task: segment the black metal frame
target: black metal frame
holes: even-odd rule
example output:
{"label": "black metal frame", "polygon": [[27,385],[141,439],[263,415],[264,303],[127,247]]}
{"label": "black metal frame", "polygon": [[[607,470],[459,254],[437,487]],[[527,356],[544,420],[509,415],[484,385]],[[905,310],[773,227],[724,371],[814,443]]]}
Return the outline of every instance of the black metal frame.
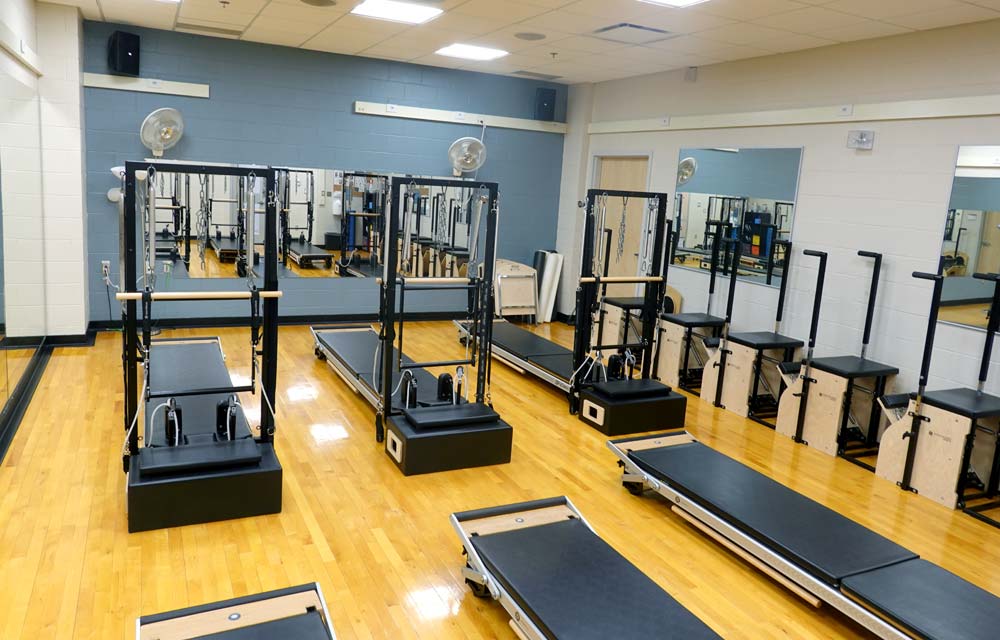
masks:
{"label": "black metal frame", "polygon": [[[136,300],[127,300],[122,304],[123,344],[122,358],[125,394],[124,429],[128,432],[138,412],[141,399],[138,372],[144,358],[142,345],[149,345],[151,338],[152,289],[138,289],[138,275],[137,237],[141,231],[136,210],[137,171],[147,171],[228,176],[265,178],[267,198],[265,221],[265,266],[261,291],[278,291],[277,256],[276,174],[274,170],[260,167],[252,168],[152,162],[127,162],[125,166],[124,211],[121,233],[121,291],[125,293],[143,293],[140,336],[140,315]],[[259,298],[253,288],[251,300],[251,330],[255,335],[261,330],[261,348],[255,353],[261,356],[261,387],[267,398],[275,398],[277,362],[278,302],[276,298]],[[260,443],[272,443],[274,434],[274,416],[268,411],[261,410],[260,435],[254,439]],[[124,466],[128,469],[128,456],[137,455],[139,450],[139,426],[130,432]],[[220,390],[200,390],[207,395]],[[259,316],[257,310],[261,306]]]}
{"label": "black metal frame", "polygon": [[[668,255],[673,222],[668,219],[669,194],[658,192],[589,189],[587,193],[581,268],[581,281],[576,293],[576,327],[574,335],[573,362],[573,371],[578,373],[592,351],[613,349],[621,352],[626,348],[642,352],[641,379],[649,379],[652,374],[652,360],[656,326],[665,295],[669,262]],[[596,201],[600,196],[645,199],[657,199],[657,205],[653,244],[648,277],[658,277],[659,280],[644,283],[644,301],[641,319],[642,324],[641,343],[622,345],[600,343],[604,336],[600,336],[596,344],[592,344],[593,330],[591,319],[598,308],[607,286],[601,280],[604,274],[594,273],[594,255],[597,230]],[[579,406],[579,394],[587,383],[578,375],[573,375],[569,395],[570,411],[575,414]],[[593,278],[594,282],[581,282],[585,278]]]}
{"label": "black metal frame", "polygon": [[[366,172],[345,172],[342,179],[342,214],[341,237],[341,253],[338,263],[341,267],[347,267],[351,265],[345,262],[345,256],[356,249],[365,249],[369,251],[369,264],[376,265],[379,258],[378,253],[379,247],[377,242],[385,236],[387,206],[390,195],[392,177],[388,175]],[[383,181],[388,190],[382,192],[378,219],[371,220],[371,230],[376,234],[374,238],[369,234],[369,243],[363,246],[354,241],[349,243],[348,238],[352,235],[348,232],[352,224],[352,218],[359,217],[350,207],[354,192],[353,183],[353,178],[361,178],[379,180]],[[362,230],[366,221],[371,219],[363,217]]]}
{"label": "black metal frame", "polygon": [[819,323],[819,318],[825,281],[828,256],[826,252],[811,250],[804,250],[803,255],[818,258],[819,262],[807,348],[802,362],[800,376],[802,380],[802,386],[799,398],[799,405],[795,433],[793,438],[796,443],[806,443],[803,438],[809,395],[810,384],[817,381],[811,377],[811,371]]}
{"label": "black metal frame", "polygon": [[[308,169],[296,169],[281,167],[274,170],[283,175],[285,180],[278,180],[280,195],[281,208],[279,212],[279,230],[281,265],[287,266],[289,255],[289,246],[293,230],[306,231],[305,237],[307,244],[313,244],[314,212],[315,184],[315,175],[313,171]],[[308,176],[309,186],[309,199],[304,203],[299,202],[293,203],[290,199],[291,178],[292,174],[303,174]],[[290,222],[291,208],[292,204],[305,204],[307,208],[306,226],[291,226]]]}
{"label": "black metal frame", "polygon": [[[381,405],[376,416],[376,441],[383,442],[385,435],[385,426],[396,411],[393,406],[393,371],[422,367],[468,364],[476,367],[475,403],[488,402],[487,391],[491,373],[494,296],[494,274],[499,208],[499,184],[491,182],[396,176],[391,178],[389,197],[390,203],[383,241],[383,276],[380,289],[381,390]],[[399,274],[397,262],[402,215],[400,209],[405,189],[412,186],[472,189],[487,194],[486,233],[481,255],[482,273],[476,273],[475,264],[469,264],[468,284],[406,284],[406,277]],[[398,354],[402,355],[405,291],[460,290],[468,290],[468,315],[473,319],[468,338],[472,343],[470,360],[416,363],[402,367],[400,358],[393,359],[397,333],[395,323],[399,323],[399,339]],[[400,298],[398,311],[396,303],[397,290]]]}

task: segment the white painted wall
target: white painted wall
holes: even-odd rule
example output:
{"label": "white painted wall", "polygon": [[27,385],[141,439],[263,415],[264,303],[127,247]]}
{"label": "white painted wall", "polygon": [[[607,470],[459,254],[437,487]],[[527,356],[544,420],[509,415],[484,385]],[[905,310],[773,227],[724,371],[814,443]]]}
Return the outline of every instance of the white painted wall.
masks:
{"label": "white painted wall", "polygon": [[[795,243],[784,332],[801,338],[807,336],[816,260],[802,257],[802,248],[829,251],[830,258],[817,355],[858,352],[870,264],[855,255],[859,248],[886,254],[870,357],[901,366],[900,387],[910,389],[916,384],[931,287],[910,277],[913,270],[935,271],[959,145],[1000,143],[1000,117],[877,122],[591,135],[582,156],[619,153],[642,148],[652,149],[650,189],[673,192],[679,149],[687,147],[804,147],[803,164],[793,237]],[[588,95],[593,122],[825,105],[1000,93],[1000,67],[962,63],[1000,54],[1000,20],[702,68],[696,83],[685,82],[681,71],[596,84]],[[982,331],[943,325],[938,330],[931,382],[933,387],[974,385],[983,338]],[[771,327],[778,291],[759,284],[739,283],[733,329],[763,329]],[[672,268],[669,280],[684,295],[686,310],[704,310],[708,274]],[[875,129],[877,137],[874,152],[853,151],[845,148],[849,129]],[[720,283],[714,310],[724,311],[725,283]],[[993,371],[990,389],[1000,393],[1000,371]],[[576,199],[587,189],[584,181],[575,192]],[[1000,369],[999,353],[994,368]]]}
{"label": "white painted wall", "polygon": [[86,332],[87,305],[85,280],[86,258],[86,235],[84,209],[81,64],[82,60],[82,34],[79,13],[75,7],[30,3],[30,9],[19,1],[2,3],[3,20],[20,19],[19,28],[27,29],[32,47],[39,53],[42,76],[25,83],[16,74],[0,72],[4,89],[0,94],[0,169],[3,173],[4,269],[7,335],[13,336],[80,335]]}
{"label": "white painted wall", "polygon": [[44,226],[43,224],[46,296],[46,335],[81,335],[86,333],[88,313],[86,268],[87,264],[84,171],[82,77],[82,21],[77,7],[40,3],[37,7],[37,40],[43,75],[39,78],[38,88],[41,110],[41,134]]}

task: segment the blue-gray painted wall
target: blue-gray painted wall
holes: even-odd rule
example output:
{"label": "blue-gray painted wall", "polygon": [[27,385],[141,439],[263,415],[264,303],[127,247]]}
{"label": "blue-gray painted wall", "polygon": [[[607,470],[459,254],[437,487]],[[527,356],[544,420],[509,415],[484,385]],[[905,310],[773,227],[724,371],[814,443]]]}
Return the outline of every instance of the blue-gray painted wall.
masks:
{"label": "blue-gray painted wall", "polygon": [[950,205],[950,209],[960,209],[986,211],[1000,211],[1000,178],[960,177],[955,177],[953,184]]}
{"label": "blue-gray painted wall", "polygon": [[[143,118],[156,107],[177,107],[185,117],[186,130],[182,141],[166,154],[168,158],[214,162],[247,163],[449,176],[448,147],[457,137],[480,134],[478,127],[353,114],[353,103],[360,100],[532,119],[537,87],[557,89],[556,120],[565,121],[566,87],[558,84],[302,50],[96,22],[84,22],[84,70],[107,74],[106,38],[118,28],[141,35],[141,77],[210,84],[211,99],[203,99],[89,88],[84,93],[86,148],[90,312],[92,320],[106,320],[105,289],[97,267],[103,259],[118,265],[118,227],[116,207],[106,199],[107,190],[117,185],[108,168],[148,156],[137,134]],[[535,249],[555,247],[563,135],[491,128],[486,133],[488,160],[478,177],[501,184],[501,216],[498,256],[530,264]],[[281,315],[315,315],[373,313],[378,310],[374,282],[348,279],[284,278]],[[161,317],[240,315],[245,311],[237,305],[200,306],[174,305],[157,310]],[[232,280],[184,280],[183,288],[230,289]],[[441,299],[420,298],[406,304],[413,311],[442,310]]]}
{"label": "blue-gray painted wall", "polygon": [[754,149],[742,149],[737,153],[707,149],[681,149],[680,158],[693,157],[699,162],[695,175],[689,182],[678,188],[678,192],[751,197],[795,202],[802,150],[798,148],[778,148],[772,149],[758,148]]}

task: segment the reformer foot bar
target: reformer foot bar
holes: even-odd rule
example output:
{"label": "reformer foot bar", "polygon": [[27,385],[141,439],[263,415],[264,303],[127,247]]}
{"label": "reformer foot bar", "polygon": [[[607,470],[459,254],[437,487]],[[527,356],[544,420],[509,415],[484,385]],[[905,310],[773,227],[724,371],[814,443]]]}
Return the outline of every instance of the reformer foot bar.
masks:
{"label": "reformer foot bar", "polygon": [[624,470],[622,482],[636,496],[649,488],[668,499],[674,511],[813,605],[821,600],[884,639],[983,640],[995,638],[1000,625],[1000,598],[958,577],[855,522],[740,463],[701,444],[684,431],[644,437],[609,441],[608,445]]}
{"label": "reformer foot bar", "polygon": [[313,583],[168,612],[140,617],[136,622],[136,640],[254,640],[279,639],[312,640],[335,640],[335,635],[325,601],[319,584]]}
{"label": "reformer foot bar", "polygon": [[463,575],[475,595],[496,599],[511,617],[510,626],[521,640],[563,639],[568,640],[636,640],[654,638],[675,638],[687,640],[710,640],[720,637],[599,537],[567,497],[559,497],[452,514],[451,522],[462,541],[467,560]]}

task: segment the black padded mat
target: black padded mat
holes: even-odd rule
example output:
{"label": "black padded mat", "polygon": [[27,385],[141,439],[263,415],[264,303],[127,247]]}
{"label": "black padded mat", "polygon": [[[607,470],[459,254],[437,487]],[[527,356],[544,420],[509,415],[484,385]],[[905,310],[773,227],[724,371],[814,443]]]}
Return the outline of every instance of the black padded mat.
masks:
{"label": "black padded mat", "polygon": [[426,429],[447,428],[466,425],[494,423],[499,420],[499,416],[489,405],[478,403],[463,403],[461,404],[446,404],[430,407],[404,408],[403,413],[409,423],[416,429]]}
{"label": "black padded mat", "polygon": [[[153,340],[150,352],[150,388],[152,393],[189,391],[201,389],[228,387],[234,386],[225,363],[220,346],[215,340],[187,341]],[[216,433],[216,406],[219,402],[228,400],[229,394],[183,396],[176,398],[176,404],[181,409],[182,423],[182,432],[187,435]],[[146,404],[145,419],[146,429],[145,442],[148,447],[161,447],[167,445],[163,408],[156,412],[156,425],[150,425],[155,407],[167,401],[167,398],[153,398]],[[253,437],[242,412],[237,412],[237,439]]]}
{"label": "black padded mat", "polygon": [[679,314],[665,314],[661,315],[662,319],[668,322],[682,326],[686,328],[695,328],[708,327],[713,328],[722,326],[726,323],[724,319],[704,313],[683,313]]}
{"label": "black padded mat", "polygon": [[471,538],[473,546],[493,574],[547,637],[569,640],[634,640],[656,638],[673,638],[689,640],[720,638],[649,578],[578,520],[567,521]]}
{"label": "black padded mat", "polygon": [[509,322],[495,322],[492,329],[492,340],[493,344],[512,354],[524,359],[530,359],[534,356],[542,356],[572,354],[571,350]]}
{"label": "black padded mat", "polygon": [[301,242],[297,239],[293,239],[288,242],[288,250],[301,257],[313,257],[333,259],[333,254],[326,251],[321,247],[316,246],[309,242]]}
{"label": "black padded mat", "polygon": [[883,377],[897,374],[899,371],[897,367],[892,366],[854,356],[837,356],[831,357],[815,358],[812,362],[812,367],[818,370],[849,379],[873,377]]}
{"label": "black padded mat", "polygon": [[603,302],[608,305],[631,311],[640,310],[642,309],[645,303],[644,297],[604,297]]}
{"label": "black padded mat", "polygon": [[224,235],[221,239],[212,236],[210,239],[211,246],[218,252],[235,252],[241,250],[237,240]]}
{"label": "black padded mat", "polygon": [[197,637],[196,640],[284,640],[288,639],[303,640],[329,640],[330,635],[318,611],[311,611],[303,614],[246,627]]}
{"label": "black padded mat", "polygon": [[[380,374],[382,367],[382,354],[376,359],[376,351],[379,340],[377,334],[373,329],[367,330],[332,330],[316,332],[316,339],[340,361],[355,377],[373,391],[377,388],[376,381],[381,384]],[[428,405],[441,404],[437,399],[437,377],[424,369],[410,369],[417,383],[417,404]],[[398,386],[402,372],[393,371],[392,385],[395,390]],[[402,360],[406,364],[412,364],[413,360],[404,354]],[[397,400],[401,400],[402,388],[393,396]],[[394,359],[399,351],[394,349]]]}
{"label": "black padded mat", "polygon": [[652,379],[627,379],[598,382],[591,385],[592,389],[599,394],[613,400],[620,400],[637,399],[667,396],[671,393],[670,387]]}
{"label": "black padded mat", "polygon": [[140,449],[138,465],[141,473],[145,476],[168,475],[176,473],[259,465],[262,457],[258,444],[250,438],[240,440],[181,446],[168,446],[144,447]]}
{"label": "black padded mat", "polygon": [[918,557],[910,551],[744,465],[699,443],[691,443],[642,451],[629,451],[629,457],[645,470],[685,494],[691,499],[751,537],[802,567],[818,578],[835,586],[843,578]]}
{"label": "black padded mat", "polygon": [[844,591],[923,638],[957,640],[993,640],[1000,637],[1000,598],[925,560],[916,559],[844,579],[842,587]]}
{"label": "black padded mat", "polygon": [[729,335],[729,340],[735,343],[759,350],[793,348],[803,347],[804,343],[803,341],[772,332],[743,332],[739,333],[734,333]]}
{"label": "black padded mat", "polygon": [[[986,393],[977,393],[974,389],[962,388],[929,391],[924,394],[923,399],[927,404],[944,409],[963,416],[976,419],[1000,415],[1000,398]],[[914,393],[911,397],[915,397]]]}
{"label": "black padded mat", "polygon": [[573,366],[573,359],[571,351],[563,354],[532,356],[526,359],[531,363],[547,371],[557,377],[563,380],[569,381],[574,373]]}

